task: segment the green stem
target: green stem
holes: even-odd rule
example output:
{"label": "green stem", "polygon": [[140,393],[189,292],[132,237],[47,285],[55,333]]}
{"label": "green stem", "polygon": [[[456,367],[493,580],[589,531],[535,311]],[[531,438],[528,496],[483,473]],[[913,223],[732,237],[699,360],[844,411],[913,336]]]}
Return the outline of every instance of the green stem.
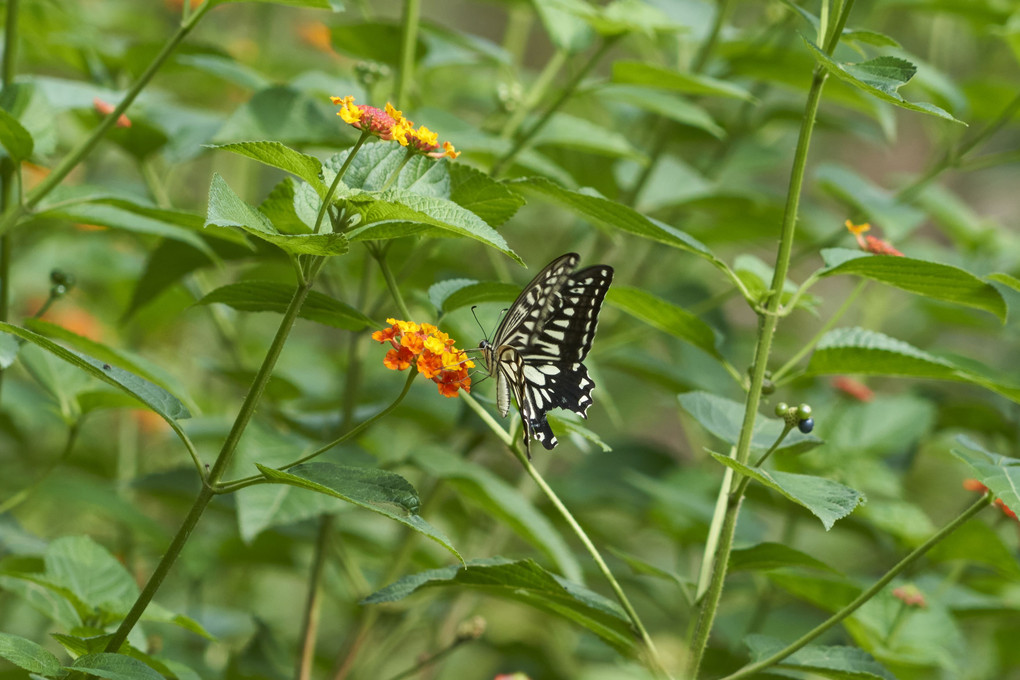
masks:
{"label": "green stem", "polygon": [[402,20],[402,31],[400,65],[395,92],[395,99],[399,106],[406,106],[408,84],[413,77],[417,38],[420,16],[420,0],[404,0],[404,4]]}
{"label": "green stem", "polygon": [[520,104],[507,120],[499,136],[504,139],[512,139],[526,118],[543,98],[555,77],[565,64],[569,55],[565,49],[558,49],[548,61],[524,97]]}
{"label": "green stem", "polygon": [[362,132],[359,138],[351,149],[337,173],[321,203],[314,226],[313,233],[318,234],[320,231],[322,223],[338,186],[357,153],[371,134],[368,130]]}
{"label": "green stem", "polygon": [[449,645],[428,657],[422,659],[409,668],[389,679],[392,680],[402,680],[414,676],[429,666],[434,664],[451,653],[460,646],[475,639],[471,637],[456,637]]}
{"label": "green stem", "polygon": [[[2,62],[2,89],[7,92],[13,83],[17,58],[19,0],[8,0],[4,33],[4,50]],[[10,288],[11,252],[12,244],[9,234],[3,233],[0,237],[0,322],[7,322],[10,317],[11,292]],[[14,192],[15,166],[10,158],[3,158],[0,162],[0,213],[5,213],[9,207],[18,203]],[[5,371],[0,370],[0,394],[1,396]]]}
{"label": "green stem", "polygon": [[727,676],[722,680],[734,680],[747,677],[776,664],[805,646],[854,612],[880,592],[887,584],[919,558],[991,503],[992,498],[991,494],[986,494],[924,543],[906,556],[870,587],[828,619],[783,649],[767,658],[749,665]]}
{"label": "green stem", "polygon": [[13,82],[16,70],[18,34],[18,17],[20,0],[8,0],[7,5],[6,20],[4,34],[4,51],[2,65],[2,84],[5,91]]}
{"label": "green stem", "polygon": [[20,490],[0,505],[0,515],[10,511],[29,497],[70,455],[77,440],[82,421],[79,419],[70,425],[64,447],[59,456],[53,460],[35,481],[28,486]]}
{"label": "green stem", "polygon": [[131,86],[121,101],[110,114],[105,117],[86,139],[73,149],[47,177],[26,196],[24,203],[8,206],[0,219],[0,235],[4,234],[16,223],[19,218],[29,211],[64,180],[67,176],[96,145],[99,141],[131,104],[177,47],[211,7],[213,3],[206,1],[179,28],[135,82]]}
{"label": "green stem", "polygon": [[157,205],[162,208],[171,208],[171,201],[165,186],[158,176],[152,160],[148,158],[139,162],[139,168],[147,188]]}
{"label": "green stem", "polygon": [[548,122],[551,118],[566,102],[572,95],[581,82],[620,36],[610,36],[603,39],[599,47],[566,85],[556,100],[552,103],[535,123],[517,138],[511,148],[500,158],[494,164],[490,172],[491,177],[496,178],[511,166],[516,157]]}
{"label": "green stem", "polygon": [[[765,311],[759,318],[759,327],[750,385],[745,404],[745,410],[736,452],[736,460],[746,465],[750,454],[751,439],[761,398],[761,390],[774,336],[778,322],[782,288],[788,273],[811,138],[826,76],[824,69],[816,68],[809,92],[793,162],[782,226],[775,270]],[[731,494],[726,506],[720,540],[715,556],[709,588],[702,602],[692,644],[687,677],[696,679],[706,650],[723,589],[738,516],[743,495]],[[848,0],[824,48],[829,55],[834,50],[855,0]]]}
{"label": "green stem", "polygon": [[[406,396],[418,371],[412,368],[401,392],[393,402],[377,413],[356,426],[338,438],[308,454],[279,468],[284,471],[312,459],[354,437],[396,408]],[[255,475],[230,482],[219,484],[214,491],[218,494],[224,494],[234,492],[242,488],[256,484],[265,483],[265,478],[261,475]]]}
{"label": "green stem", "polygon": [[321,592],[320,588],[327,550],[334,520],[334,516],[326,514],[321,517],[311,572],[309,577],[308,590],[302,626],[300,653],[295,671],[295,680],[310,680],[314,657],[320,610]]}
{"label": "green stem", "polygon": [[179,555],[209,502],[216,494],[216,484],[227,468],[239,441],[262,395],[299,312],[311,288],[312,282],[324,262],[323,257],[312,262],[309,279],[297,288],[284,314],[279,327],[265,358],[248,391],[233,425],[189,513],[134,604],[106,646],[104,651],[111,652],[118,651],[152,599]]}
{"label": "green stem", "polygon": [[389,176],[379,191],[385,191],[391,187],[397,179],[405,166],[416,153],[412,148],[408,147],[404,158],[400,164]]}
{"label": "green stem", "polygon": [[808,354],[810,353],[821,339],[842,317],[849,309],[852,304],[866,288],[868,280],[860,280],[854,289],[847,297],[839,308],[804,346],[780,368],[774,372],[772,379],[774,384],[779,384],[782,378]]}
{"label": "green stem", "polygon": [[733,0],[719,0],[717,9],[710,32],[706,39],[701,45],[699,50],[691,66],[691,72],[698,73],[704,69],[709,57],[717,42],[722,27],[728,14]]}
{"label": "green stem", "polygon": [[399,310],[405,320],[411,320],[412,316],[406,304],[400,291],[399,286],[388,264],[386,257],[386,249],[370,245],[369,250],[375,258],[378,263],[391,295]]}

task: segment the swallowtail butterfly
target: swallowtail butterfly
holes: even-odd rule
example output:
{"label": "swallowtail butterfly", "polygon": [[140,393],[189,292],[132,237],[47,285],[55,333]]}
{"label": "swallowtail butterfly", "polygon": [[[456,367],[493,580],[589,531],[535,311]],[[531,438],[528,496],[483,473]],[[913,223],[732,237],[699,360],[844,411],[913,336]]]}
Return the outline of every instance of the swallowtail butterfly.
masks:
{"label": "swallowtail butterfly", "polygon": [[489,374],[496,379],[497,407],[503,418],[509,413],[511,393],[516,402],[524,424],[524,442],[527,450],[530,438],[538,440],[547,449],[555,448],[557,441],[545,416],[556,406],[572,411],[583,417],[592,402],[590,394],[595,386],[582,362],[591,347],[601,306],[613,277],[613,269],[605,265],[596,265],[574,272],[580,257],[575,253],[567,253],[553,260],[525,287],[511,306],[490,341],[485,339],[479,344]]}

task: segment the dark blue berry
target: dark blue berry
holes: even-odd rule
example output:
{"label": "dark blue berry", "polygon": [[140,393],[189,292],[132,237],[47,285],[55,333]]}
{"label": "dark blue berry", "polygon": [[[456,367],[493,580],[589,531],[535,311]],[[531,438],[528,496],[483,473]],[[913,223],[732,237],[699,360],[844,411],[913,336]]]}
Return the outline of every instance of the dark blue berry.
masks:
{"label": "dark blue berry", "polygon": [[806,418],[798,422],[798,428],[801,432],[806,434],[811,432],[814,426],[814,422],[813,418]]}

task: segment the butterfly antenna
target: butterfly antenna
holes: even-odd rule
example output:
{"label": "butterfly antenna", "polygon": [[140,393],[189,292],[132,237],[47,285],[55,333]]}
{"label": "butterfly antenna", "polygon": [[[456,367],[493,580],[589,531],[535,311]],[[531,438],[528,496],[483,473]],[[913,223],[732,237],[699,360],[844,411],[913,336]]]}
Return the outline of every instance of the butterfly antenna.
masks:
{"label": "butterfly antenna", "polygon": [[476,312],[477,305],[472,305],[471,310],[472,314],[476,322],[483,334],[484,340],[488,341],[487,333],[478,318]]}

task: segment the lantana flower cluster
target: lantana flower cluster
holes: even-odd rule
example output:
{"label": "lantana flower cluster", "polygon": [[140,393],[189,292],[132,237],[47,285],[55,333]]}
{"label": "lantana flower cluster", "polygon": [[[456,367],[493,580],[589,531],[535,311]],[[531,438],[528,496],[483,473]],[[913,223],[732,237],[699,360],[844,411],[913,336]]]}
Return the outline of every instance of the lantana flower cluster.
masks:
{"label": "lantana flower cluster", "polygon": [[438,135],[423,125],[415,130],[413,122],[403,116],[402,112],[396,109],[388,102],[383,109],[367,105],[356,105],[352,96],[345,97],[331,97],[332,102],[341,107],[337,114],[348,124],[362,131],[367,131],[385,141],[396,141],[401,145],[417,153],[434,158],[448,157],[455,160],[460,154],[449,141],[444,141],[441,146],[438,141]]}
{"label": "lantana flower cluster", "polygon": [[470,393],[471,380],[467,370],[475,366],[464,351],[455,348],[455,341],[432,324],[411,322],[389,318],[390,327],[373,333],[372,338],[381,343],[389,342],[392,346],[384,358],[383,363],[388,369],[402,371],[414,364],[419,372],[436,383],[439,391],[445,397],[457,397],[459,388]]}
{"label": "lantana flower cluster", "polygon": [[846,220],[845,226],[855,237],[861,249],[867,252],[878,255],[904,256],[904,254],[898,250],[887,241],[868,235],[863,234],[871,229],[871,225],[867,223],[856,225],[850,220]]}

